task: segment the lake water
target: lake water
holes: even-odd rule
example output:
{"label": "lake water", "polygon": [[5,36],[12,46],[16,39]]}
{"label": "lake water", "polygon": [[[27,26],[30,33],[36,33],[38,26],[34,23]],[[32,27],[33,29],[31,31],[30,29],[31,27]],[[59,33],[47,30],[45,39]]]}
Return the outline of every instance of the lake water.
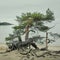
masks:
{"label": "lake water", "polygon": [[4,25],[0,26],[0,43],[6,42],[5,41],[5,37],[7,37],[11,32],[12,34],[13,29],[12,28],[13,26],[12,25],[2,26]]}
{"label": "lake water", "polygon": [[[10,25],[6,26],[0,26],[0,43],[5,43],[5,37],[8,37],[10,33],[11,34],[13,32],[13,28],[12,30],[13,25]],[[59,40],[55,40],[57,41],[49,45],[53,45],[60,46],[60,39],[57,39]],[[31,36],[33,35],[32,33]],[[23,36],[23,38],[24,38],[24,37]]]}

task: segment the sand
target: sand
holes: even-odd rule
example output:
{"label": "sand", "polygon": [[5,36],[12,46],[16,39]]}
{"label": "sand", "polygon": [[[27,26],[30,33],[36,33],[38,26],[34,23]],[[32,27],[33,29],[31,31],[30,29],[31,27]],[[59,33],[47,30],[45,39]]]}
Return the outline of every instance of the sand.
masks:
{"label": "sand", "polygon": [[[49,49],[49,51],[52,51],[51,53],[52,53],[52,55],[47,54],[43,55],[44,53],[46,53],[47,51],[40,51],[39,49],[38,51],[35,51],[36,54],[33,53],[31,54],[30,52],[29,54],[26,55],[22,55],[22,54],[21,55],[19,51],[15,50],[13,51],[5,53],[5,52],[8,49],[7,45],[4,44],[0,44],[0,60],[60,60],[60,53],[59,54],[53,53],[53,51],[60,51],[60,46],[49,46],[48,50]],[[40,48],[45,46],[38,45]],[[33,55],[32,55],[33,54]]]}

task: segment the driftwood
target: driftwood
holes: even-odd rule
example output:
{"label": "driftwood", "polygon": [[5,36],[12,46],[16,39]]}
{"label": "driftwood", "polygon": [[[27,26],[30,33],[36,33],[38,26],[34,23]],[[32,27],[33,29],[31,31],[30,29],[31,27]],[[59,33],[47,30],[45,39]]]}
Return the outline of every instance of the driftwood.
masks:
{"label": "driftwood", "polygon": [[34,43],[32,38],[30,38],[30,39],[23,42],[20,42],[16,45],[18,45],[18,50],[21,48],[25,47],[29,47],[31,44],[35,49],[39,49],[35,43]]}
{"label": "driftwood", "polygon": [[37,55],[36,52],[34,53],[36,57],[45,57],[45,55],[49,56],[53,56],[54,57],[59,56],[60,58],[59,52],[58,54],[56,53],[60,51],[53,52],[55,51],[51,52],[53,51],[45,51],[47,52],[42,51],[45,52],[40,55]]}
{"label": "driftwood", "polygon": [[31,44],[35,49],[39,49],[35,43],[34,43],[32,38],[27,39],[29,40],[23,41],[14,41],[10,44],[12,45],[7,46],[9,47],[10,50],[11,48],[11,52],[13,50],[19,49],[17,50],[22,49],[22,51],[25,51],[24,48],[30,47]]}
{"label": "driftwood", "polygon": [[18,46],[17,47],[18,41],[14,41],[11,43],[7,44],[9,49],[12,51],[12,50],[16,50]]}
{"label": "driftwood", "polygon": [[46,51],[46,46],[45,48],[41,48],[40,50],[42,51]]}
{"label": "driftwood", "polygon": [[26,50],[21,52],[21,51],[20,49],[20,54],[25,55],[29,54],[31,51],[31,50],[30,48],[27,52]]}

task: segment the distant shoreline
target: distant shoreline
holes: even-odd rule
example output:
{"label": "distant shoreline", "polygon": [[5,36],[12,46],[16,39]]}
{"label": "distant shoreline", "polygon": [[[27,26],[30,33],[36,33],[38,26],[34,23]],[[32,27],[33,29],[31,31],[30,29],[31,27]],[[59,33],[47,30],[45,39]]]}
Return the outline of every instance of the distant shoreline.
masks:
{"label": "distant shoreline", "polygon": [[10,25],[14,25],[13,24],[6,22],[0,22],[0,26]]}

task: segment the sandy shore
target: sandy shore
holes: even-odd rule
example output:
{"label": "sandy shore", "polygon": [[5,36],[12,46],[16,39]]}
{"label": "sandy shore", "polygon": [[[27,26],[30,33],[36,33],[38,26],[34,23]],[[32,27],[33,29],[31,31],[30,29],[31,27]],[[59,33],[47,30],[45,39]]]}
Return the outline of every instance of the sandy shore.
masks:
{"label": "sandy shore", "polygon": [[[56,46],[48,45],[48,50],[57,51],[59,51],[60,50],[60,46]],[[46,46],[44,45],[37,44],[39,48],[44,48]]]}
{"label": "sandy shore", "polygon": [[[59,54],[53,53],[51,52],[53,55],[45,54],[46,53],[46,51],[37,51],[35,52],[36,53],[36,55],[34,54],[33,55],[30,53],[26,55],[21,55],[17,50],[14,50],[15,51],[7,52],[7,53],[4,53],[8,48],[6,44],[0,44],[0,60],[60,60],[60,53]],[[49,46],[48,50],[49,49],[49,51],[60,51],[60,46]],[[38,45],[40,48],[45,47],[41,45]],[[43,54],[45,54],[44,57]],[[36,55],[38,55],[36,56]]]}

